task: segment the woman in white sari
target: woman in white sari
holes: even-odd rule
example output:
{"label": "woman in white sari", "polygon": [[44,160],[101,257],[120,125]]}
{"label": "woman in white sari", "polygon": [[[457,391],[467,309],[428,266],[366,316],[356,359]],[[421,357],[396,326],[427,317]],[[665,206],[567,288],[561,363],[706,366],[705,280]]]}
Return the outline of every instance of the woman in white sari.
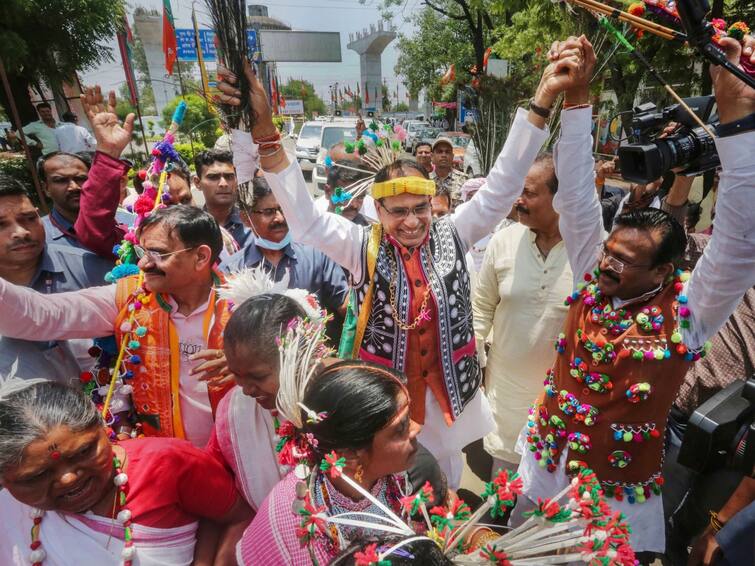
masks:
{"label": "woman in white sari", "polygon": [[[215,459],[184,441],[166,438],[144,438],[111,444],[96,406],[79,390],[61,384],[38,380],[0,382],[0,483],[5,489],[0,492],[0,565],[75,566],[90,564],[101,566],[160,566],[232,564],[235,544],[249,519],[249,509],[235,488],[231,475]],[[197,523],[202,518],[229,526],[217,546],[197,544]]]}

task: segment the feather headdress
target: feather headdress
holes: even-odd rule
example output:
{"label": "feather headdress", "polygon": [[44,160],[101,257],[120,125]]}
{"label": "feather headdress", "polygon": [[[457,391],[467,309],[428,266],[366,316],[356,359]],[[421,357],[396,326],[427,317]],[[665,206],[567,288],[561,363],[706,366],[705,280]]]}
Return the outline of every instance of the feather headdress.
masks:
{"label": "feather headdress", "polygon": [[[581,563],[608,566],[635,566],[635,554],[628,543],[630,530],[622,514],[613,512],[605,502],[599,482],[590,469],[582,469],[565,489],[552,499],[540,500],[524,524],[492,540],[487,539],[482,546],[472,547],[467,539],[487,511],[495,518],[507,507],[513,507],[517,496],[523,492],[523,481],[517,474],[502,470],[493,481],[487,484],[482,496],[484,503],[474,514],[470,514],[468,506],[458,499],[448,507],[427,508],[432,489],[428,484],[415,494],[402,499],[402,506],[408,515],[421,510],[427,527],[421,535],[360,485],[341,471],[336,472],[344,481],[381,510],[385,516],[362,512],[350,512],[328,515],[325,508],[316,509],[306,505],[299,512],[302,517],[302,533],[307,532],[306,526],[315,525],[322,531],[326,524],[353,526],[404,537],[399,543],[382,550],[372,543],[358,553],[358,564],[389,564],[389,557],[402,547],[420,539],[432,539],[456,565],[531,566],[549,564]],[[321,465],[330,468],[327,461]]]}
{"label": "feather headdress", "polygon": [[263,268],[260,266],[255,268],[246,268],[228,276],[226,284],[219,289],[220,297],[238,306],[250,298],[265,294],[278,294],[287,296],[297,302],[310,320],[321,320],[327,316],[326,312],[322,310],[315,296],[303,289],[288,289],[289,277],[286,273],[280,282],[275,282]]}

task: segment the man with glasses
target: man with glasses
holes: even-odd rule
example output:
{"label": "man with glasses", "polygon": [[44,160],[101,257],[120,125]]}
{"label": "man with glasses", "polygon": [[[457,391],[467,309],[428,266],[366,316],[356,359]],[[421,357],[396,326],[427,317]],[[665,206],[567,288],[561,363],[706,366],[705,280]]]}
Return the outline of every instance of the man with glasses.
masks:
{"label": "man with glasses", "polygon": [[[487,234],[510,212],[512,202],[520,195],[527,172],[548,135],[544,118],[535,112],[519,111],[498,161],[487,179],[487,185],[450,215],[433,222],[430,203],[436,188],[425,169],[412,160],[395,160],[378,171],[371,189],[380,223],[372,227],[360,227],[339,216],[316,210],[297,162],[290,163],[284,151],[278,151],[261,158],[261,166],[297,241],[317,247],[347,270],[357,297],[357,328],[350,351],[351,356],[392,367],[407,374],[412,419],[424,426],[418,440],[436,457],[452,488],[459,487],[463,465],[460,449],[491,431],[493,424],[489,408],[480,389],[481,375],[475,347],[469,276],[464,257],[470,246]],[[268,137],[274,128],[269,107],[260,83],[249,73],[258,118],[252,135],[256,138]],[[224,101],[238,105],[238,91],[227,82],[220,83]],[[547,69],[542,85],[560,81],[555,64]]]}
{"label": "man with glasses", "polygon": [[231,234],[240,248],[244,247],[250,234],[249,230],[241,220],[238,204],[238,184],[234,167],[232,153],[225,151],[212,149],[203,151],[194,157],[195,173],[193,180],[195,186],[203,193],[205,200],[205,208],[221,226]]}
{"label": "man with glasses", "polygon": [[339,323],[343,320],[348,287],[342,268],[320,251],[312,247],[292,241],[288,225],[283,212],[264,177],[258,177],[252,180],[252,203],[245,203],[242,196],[242,214],[253,232],[244,248],[223,262],[220,267],[222,271],[229,273],[260,266],[277,282],[286,280],[289,288],[305,289],[317,297],[319,304],[336,318],[328,325],[328,335],[336,343],[340,334]]}
{"label": "man with glasses", "polygon": [[[216,221],[206,212],[191,206],[174,206],[158,210],[143,220],[137,232],[139,243],[135,249],[144,278],[141,285],[137,276],[122,278],[115,284],[53,295],[47,295],[0,280],[0,301],[4,305],[0,323],[0,335],[27,340],[56,340],[114,335],[118,343],[133,326],[143,327],[146,334],[140,335],[138,348],[131,347],[127,367],[132,376],[129,380],[134,414],[146,435],[186,438],[196,446],[204,446],[209,438],[213,424],[213,410],[231,384],[222,350],[222,335],[229,313],[226,302],[218,296],[216,290],[225,280],[214,268],[222,247],[222,236]],[[124,414],[119,414],[120,419],[114,431],[120,435],[130,435],[132,421]]]}
{"label": "man with glasses", "polygon": [[[721,124],[715,141],[722,168],[716,211],[716,228],[707,249],[691,275],[676,270],[687,246],[684,230],[667,212],[652,208],[631,210],[616,217],[612,231],[604,243],[602,212],[594,181],[589,84],[595,62],[594,50],[584,36],[553,45],[549,57],[571,60],[561,116],[561,135],[554,157],[560,188],[552,201],[574,276],[575,291],[565,300],[569,307],[562,333],[555,339],[556,357],[546,376],[544,391],[533,407],[520,439],[526,447],[519,469],[526,487],[520,503],[553,497],[570,483],[567,475],[589,467],[600,482],[613,510],[625,514],[632,529],[630,544],[637,553],[663,553],[665,548],[663,501],[661,497],[665,431],[669,411],[690,364],[706,354],[709,340],[727,319],[745,292],[755,283],[755,167],[755,132],[739,133],[735,123],[755,112],[755,91],[724,70],[712,73]],[[721,42],[733,64],[739,64],[742,45],[728,37]],[[544,99],[546,115],[555,101],[555,96]],[[652,561],[648,555],[638,557],[643,564]],[[745,38],[751,48],[755,41]]]}

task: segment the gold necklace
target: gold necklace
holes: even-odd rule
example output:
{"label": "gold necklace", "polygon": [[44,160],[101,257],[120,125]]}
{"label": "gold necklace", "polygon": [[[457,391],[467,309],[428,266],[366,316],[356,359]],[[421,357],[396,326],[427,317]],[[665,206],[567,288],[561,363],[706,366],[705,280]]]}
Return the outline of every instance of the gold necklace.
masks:
{"label": "gold necklace", "polygon": [[429,313],[427,309],[427,305],[430,297],[430,286],[428,285],[425,290],[424,298],[420,307],[419,313],[412,323],[408,324],[398,318],[398,309],[395,299],[395,295],[398,273],[398,266],[391,249],[387,254],[391,267],[391,276],[389,284],[389,299],[392,310],[391,314],[393,319],[399,328],[403,331],[410,331],[416,328],[425,320],[429,320]]}

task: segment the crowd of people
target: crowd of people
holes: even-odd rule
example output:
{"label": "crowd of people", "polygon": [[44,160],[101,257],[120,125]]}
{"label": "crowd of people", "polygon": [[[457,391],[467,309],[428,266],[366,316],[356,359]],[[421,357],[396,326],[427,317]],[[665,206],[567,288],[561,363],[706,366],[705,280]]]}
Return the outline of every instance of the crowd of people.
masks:
{"label": "crowd of people", "polygon": [[[167,168],[165,199],[151,214],[140,211],[149,180],[135,175],[136,194],[127,191],[129,163],[121,159],[133,131],[133,116],[120,123],[114,113],[115,100],[92,88],[81,98],[94,138],[69,125],[56,128],[48,106],[32,129],[44,146],[37,169],[52,211],[41,218],[23,185],[0,173],[0,516],[0,564],[24,565],[122,564],[131,565],[484,564],[650,564],[659,555],[669,564],[746,564],[753,556],[755,481],[751,475],[694,475],[676,462],[687,417],[716,391],[753,375],[755,347],[755,132],[716,137],[720,165],[713,235],[696,233],[686,217],[692,179],[677,175],[662,198],[643,185],[610,199],[604,188],[609,166],[594,164],[589,83],[597,61],[585,36],[555,43],[528,109],[518,108],[501,153],[486,177],[469,179],[453,169],[453,150],[447,139],[416,146],[416,161],[377,145],[374,156],[340,143],[329,149],[326,195],[313,200],[298,163],[284,150],[263,86],[247,68],[260,170],[241,190],[231,151],[200,152],[191,167],[177,158]],[[720,69],[712,76],[721,124],[735,123],[755,112],[755,91]],[[487,485],[481,500],[462,502],[465,456],[477,450],[483,466],[468,465]],[[238,78],[221,70],[219,102],[241,105]],[[556,516],[564,523],[542,547],[525,528]],[[755,65],[754,39],[722,40],[733,62],[746,50]],[[559,99],[561,132],[551,153],[542,152]],[[123,240],[133,249],[138,268],[128,272],[117,251]],[[570,515],[604,535],[574,537]],[[76,138],[96,152],[91,160],[62,141]],[[191,186],[203,193],[204,207],[194,206]],[[571,490],[571,503],[560,509],[556,502]]]}

